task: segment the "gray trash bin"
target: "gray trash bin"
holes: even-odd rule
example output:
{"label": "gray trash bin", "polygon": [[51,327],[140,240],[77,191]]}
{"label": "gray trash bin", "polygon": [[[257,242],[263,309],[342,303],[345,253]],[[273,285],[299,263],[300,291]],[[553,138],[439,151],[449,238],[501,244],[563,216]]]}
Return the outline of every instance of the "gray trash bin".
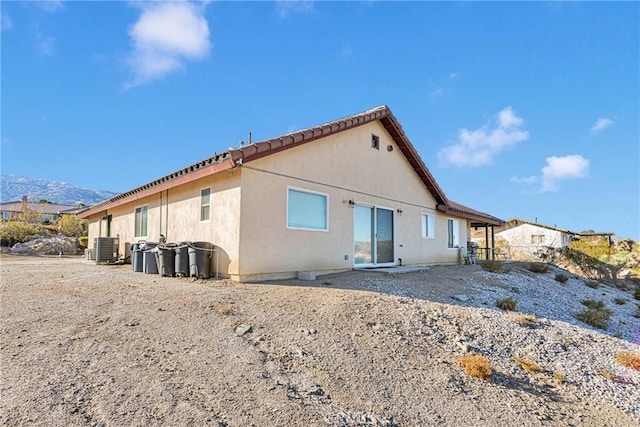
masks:
{"label": "gray trash bin", "polygon": [[157,245],[157,243],[144,242],[146,243],[141,247],[143,254],[143,272],[149,274],[158,274],[157,262],[155,256],[154,249]]}
{"label": "gray trash bin", "polygon": [[144,242],[140,242],[131,245],[131,258],[132,270],[135,272],[143,272],[143,256],[142,245],[144,245]]}
{"label": "gray trash bin", "polygon": [[175,261],[174,265],[175,271],[175,275],[178,277],[189,277],[190,274],[189,261],[188,242],[179,242],[174,249],[175,253]]}
{"label": "gray trash bin", "polygon": [[208,242],[194,242],[188,246],[189,260],[189,264],[190,276],[204,279],[208,279],[210,276],[210,270],[213,245]]}
{"label": "gray trash bin", "polygon": [[154,253],[156,257],[157,267],[158,271],[161,276],[173,276],[175,273],[175,259],[174,245],[170,244],[160,244],[154,249]]}

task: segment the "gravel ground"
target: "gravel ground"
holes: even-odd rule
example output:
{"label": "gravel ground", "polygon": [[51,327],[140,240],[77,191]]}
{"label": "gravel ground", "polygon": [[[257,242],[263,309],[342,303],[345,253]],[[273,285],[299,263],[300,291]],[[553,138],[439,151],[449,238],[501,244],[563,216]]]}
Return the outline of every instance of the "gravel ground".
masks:
{"label": "gravel ground", "polygon": [[[100,266],[77,259],[4,256],[0,258],[2,276],[0,308],[0,424],[9,425],[122,426],[126,425],[301,426],[421,426],[425,425],[624,426],[640,424],[640,373],[621,366],[614,359],[619,351],[640,351],[637,341],[640,321],[631,315],[637,303],[628,292],[604,287],[592,289],[576,278],[563,285],[553,280],[554,272],[537,276],[514,265],[507,274],[484,273],[478,266],[433,267],[427,271],[395,275],[359,271],[321,277],[314,282],[290,281],[240,284],[225,280],[200,280],[169,278],[132,272],[129,266]],[[615,312],[609,331],[594,330],[572,318],[582,299],[603,299]],[[489,382],[466,375],[456,360],[467,351],[486,356],[494,370]],[[528,325],[521,315],[495,309],[495,299],[510,295],[518,300],[517,310],[537,315]],[[535,372],[526,372],[514,358],[529,359],[541,368]],[[613,304],[613,298],[627,299],[624,305]]]}

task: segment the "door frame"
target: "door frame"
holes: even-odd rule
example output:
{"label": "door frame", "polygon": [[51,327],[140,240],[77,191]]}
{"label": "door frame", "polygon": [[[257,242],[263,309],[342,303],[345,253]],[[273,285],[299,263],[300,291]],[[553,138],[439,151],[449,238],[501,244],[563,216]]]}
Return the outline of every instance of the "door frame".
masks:
{"label": "door frame", "polygon": [[[396,220],[395,209],[389,207],[367,203],[358,202],[354,202],[353,224],[354,228],[352,245],[353,267],[355,269],[367,268],[390,267],[397,265],[395,256],[396,252],[395,242],[396,240]],[[372,208],[374,213],[373,218],[373,231],[371,253],[372,263],[355,264],[355,237],[355,230],[356,226],[355,221],[355,208],[358,206]],[[387,210],[391,212],[392,216],[391,227],[392,225],[392,261],[385,263],[376,263],[377,253],[377,219],[378,221],[377,209]]]}

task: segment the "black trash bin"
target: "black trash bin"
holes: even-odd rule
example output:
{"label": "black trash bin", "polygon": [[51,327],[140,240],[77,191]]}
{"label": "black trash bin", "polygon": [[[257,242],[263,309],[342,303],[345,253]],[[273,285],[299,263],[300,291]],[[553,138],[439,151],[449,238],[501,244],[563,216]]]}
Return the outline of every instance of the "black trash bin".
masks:
{"label": "black trash bin", "polygon": [[160,244],[154,249],[154,253],[156,257],[157,267],[158,271],[161,276],[173,276],[175,273],[175,254],[174,249],[175,245],[169,244]]}
{"label": "black trash bin", "polygon": [[175,275],[178,277],[189,277],[190,273],[189,262],[189,242],[179,242],[174,249],[175,253],[175,262],[174,266],[175,270]]}
{"label": "black trash bin", "polygon": [[154,251],[155,247],[159,244],[155,243],[145,242],[144,246],[141,247],[143,254],[143,272],[149,274],[158,274],[157,262]]}
{"label": "black trash bin", "polygon": [[213,245],[208,242],[194,242],[188,246],[190,276],[204,279],[208,279],[210,276],[210,270]]}
{"label": "black trash bin", "polygon": [[131,245],[131,258],[132,270],[135,272],[143,272],[143,254],[142,247],[144,244],[144,242],[140,242]]}

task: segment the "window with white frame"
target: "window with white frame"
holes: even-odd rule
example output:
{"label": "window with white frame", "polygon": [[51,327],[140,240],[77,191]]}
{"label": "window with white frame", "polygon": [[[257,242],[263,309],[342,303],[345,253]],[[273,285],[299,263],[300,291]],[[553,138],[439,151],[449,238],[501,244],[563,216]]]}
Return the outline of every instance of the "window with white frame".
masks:
{"label": "window with white frame", "polygon": [[292,188],[288,188],[287,207],[287,228],[326,231],[328,230],[328,196],[325,194]]}
{"label": "window with white frame", "polygon": [[208,221],[210,218],[210,206],[211,192],[211,188],[205,188],[201,190],[201,194],[200,198],[201,202],[200,213],[200,221]]}
{"label": "window with white frame", "polygon": [[147,237],[147,220],[148,206],[143,206],[135,209],[135,237]]}
{"label": "window with white frame", "polygon": [[545,235],[531,235],[531,243],[534,244],[543,244],[545,241]]}
{"label": "window with white frame", "polygon": [[435,216],[431,214],[422,214],[422,238],[435,238]]}
{"label": "window with white frame", "polygon": [[448,248],[455,248],[459,246],[459,221],[454,219],[447,219],[448,239]]}

